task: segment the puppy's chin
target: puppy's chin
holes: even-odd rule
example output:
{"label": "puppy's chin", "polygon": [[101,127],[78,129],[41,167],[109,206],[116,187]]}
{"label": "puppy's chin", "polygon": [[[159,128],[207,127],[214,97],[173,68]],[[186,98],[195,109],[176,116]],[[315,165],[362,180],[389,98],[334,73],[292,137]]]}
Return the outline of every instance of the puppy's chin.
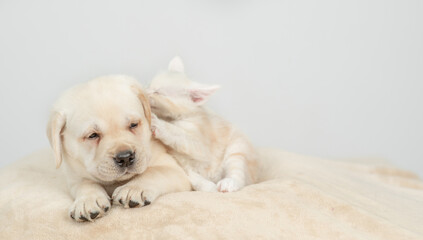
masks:
{"label": "puppy's chin", "polygon": [[138,173],[133,173],[127,172],[125,173],[119,177],[113,180],[113,182],[120,182],[125,181],[130,179],[136,175],[138,175]]}
{"label": "puppy's chin", "polygon": [[126,168],[127,169],[120,169],[112,172],[108,172],[106,173],[102,171],[98,171],[94,173],[91,173],[92,176],[101,182],[107,184],[112,184],[116,182],[126,181],[126,180],[130,179],[136,175],[140,174],[139,173],[130,171]]}

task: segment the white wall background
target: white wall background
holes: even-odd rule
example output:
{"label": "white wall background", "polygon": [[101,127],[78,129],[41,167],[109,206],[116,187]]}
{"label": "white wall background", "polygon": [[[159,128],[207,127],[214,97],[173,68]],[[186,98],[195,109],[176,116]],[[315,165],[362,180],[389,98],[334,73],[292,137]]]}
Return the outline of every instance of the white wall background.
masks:
{"label": "white wall background", "polygon": [[373,156],[387,158],[399,166],[423,174],[423,4],[422,0],[286,1],[195,0],[175,1],[54,1],[40,0],[36,1],[2,0],[0,4],[0,131],[1,151],[0,166],[48,145],[45,135],[45,127],[50,106],[62,91],[75,84],[103,74],[123,73],[135,76],[146,84],[157,71],[165,69],[169,59],[178,53],[185,60],[188,73],[197,81],[222,84],[223,88],[213,99],[210,106],[244,130],[257,145],[278,147],[291,151],[323,157],[362,157]]}

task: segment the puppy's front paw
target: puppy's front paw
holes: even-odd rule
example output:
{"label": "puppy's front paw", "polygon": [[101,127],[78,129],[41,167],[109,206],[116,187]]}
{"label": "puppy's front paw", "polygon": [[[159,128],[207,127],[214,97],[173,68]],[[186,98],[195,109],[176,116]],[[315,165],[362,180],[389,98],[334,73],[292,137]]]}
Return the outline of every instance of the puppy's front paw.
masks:
{"label": "puppy's front paw", "polygon": [[72,205],[70,209],[70,214],[69,212],[71,218],[78,222],[92,221],[105,215],[109,211],[111,207],[111,203],[110,199],[107,195],[103,194],[93,194],[89,196],[84,196],[76,199]]}
{"label": "puppy's front paw", "polygon": [[130,184],[127,184],[122,186],[115,189],[112,196],[114,204],[122,205],[125,208],[131,208],[140,207],[148,205],[156,199],[159,195],[154,191],[149,189],[134,185]]}
{"label": "puppy's front paw", "polygon": [[225,178],[221,180],[217,183],[217,188],[219,192],[231,192],[238,191],[241,187],[240,185],[235,179],[231,178]]}

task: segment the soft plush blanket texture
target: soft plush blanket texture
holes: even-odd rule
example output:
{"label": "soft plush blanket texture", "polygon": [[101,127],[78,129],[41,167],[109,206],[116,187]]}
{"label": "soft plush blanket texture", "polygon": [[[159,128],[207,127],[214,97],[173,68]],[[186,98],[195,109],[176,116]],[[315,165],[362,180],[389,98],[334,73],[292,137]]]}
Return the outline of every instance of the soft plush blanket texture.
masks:
{"label": "soft plush blanket texture", "polygon": [[79,223],[72,221],[68,215],[68,209],[73,200],[68,193],[65,180],[60,169],[56,171],[51,151],[43,150],[33,154],[5,168],[0,171],[0,239],[114,239],[291,239],[358,239],[362,240],[369,239],[397,240],[406,239],[423,239],[423,184],[414,174],[397,169],[381,161],[336,161],[304,156],[273,149],[260,149],[261,183],[248,186],[238,192],[232,193],[182,192],[162,196],[150,205],[142,208],[126,209],[114,206],[106,216],[93,222]]}

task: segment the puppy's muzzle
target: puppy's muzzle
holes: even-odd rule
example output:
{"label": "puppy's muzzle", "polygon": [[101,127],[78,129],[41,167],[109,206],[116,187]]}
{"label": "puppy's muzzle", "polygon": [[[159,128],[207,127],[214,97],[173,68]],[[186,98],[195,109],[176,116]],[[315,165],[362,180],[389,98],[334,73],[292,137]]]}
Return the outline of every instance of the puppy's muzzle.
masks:
{"label": "puppy's muzzle", "polygon": [[113,159],[114,161],[118,166],[123,168],[131,166],[135,161],[135,154],[134,152],[130,150],[125,150],[127,151],[122,151],[116,154],[116,155]]}

